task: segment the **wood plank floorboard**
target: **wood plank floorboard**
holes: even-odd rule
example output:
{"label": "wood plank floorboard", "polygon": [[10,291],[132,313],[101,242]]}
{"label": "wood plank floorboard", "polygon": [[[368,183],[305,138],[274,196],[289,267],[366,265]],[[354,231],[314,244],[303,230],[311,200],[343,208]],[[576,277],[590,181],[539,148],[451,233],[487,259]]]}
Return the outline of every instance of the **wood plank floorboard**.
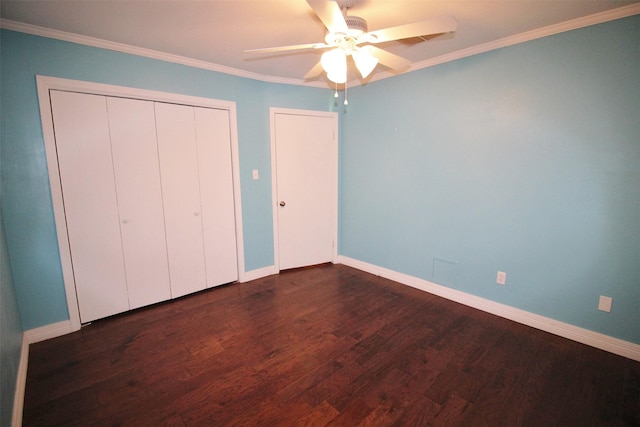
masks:
{"label": "wood plank floorboard", "polygon": [[323,265],[290,271],[242,284],[233,284],[93,322],[77,332],[30,346],[23,419],[23,426],[486,426],[640,426],[640,363],[530,328],[345,266]]}

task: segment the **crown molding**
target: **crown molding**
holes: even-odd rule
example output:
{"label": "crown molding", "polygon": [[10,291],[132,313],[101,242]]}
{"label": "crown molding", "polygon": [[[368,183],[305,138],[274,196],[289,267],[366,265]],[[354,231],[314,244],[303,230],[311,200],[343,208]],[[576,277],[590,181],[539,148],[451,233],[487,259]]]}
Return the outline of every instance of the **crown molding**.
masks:
{"label": "crown molding", "polygon": [[[326,82],[310,82],[306,80],[264,75],[209,62],[105,40],[13,21],[0,18],[0,28],[105,49],[164,61],[265,82],[323,88],[328,87]],[[585,27],[640,14],[640,3],[633,4],[537,29],[493,41],[414,63],[406,72],[411,72],[517,44]],[[374,75],[368,80],[366,84],[396,76],[400,74],[385,71]],[[362,82],[358,80],[348,81],[348,86],[362,86]]]}

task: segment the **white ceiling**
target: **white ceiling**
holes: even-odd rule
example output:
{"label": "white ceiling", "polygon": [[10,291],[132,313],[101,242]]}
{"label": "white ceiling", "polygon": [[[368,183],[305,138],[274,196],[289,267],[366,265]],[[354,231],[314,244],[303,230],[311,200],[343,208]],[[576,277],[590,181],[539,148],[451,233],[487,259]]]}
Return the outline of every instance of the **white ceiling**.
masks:
{"label": "white ceiling", "polygon": [[[299,80],[319,61],[321,51],[292,52],[270,56],[245,54],[242,50],[286,45],[322,42],[326,30],[305,0],[154,0],[136,1],[106,0],[2,1],[0,5],[0,16],[5,27],[12,28],[17,22],[180,56],[272,78]],[[348,13],[367,19],[370,31],[452,14],[458,20],[458,30],[452,35],[447,35],[411,46],[390,42],[379,46],[419,64],[487,44],[497,45],[499,41],[550,26],[619,8],[639,14],[640,1],[602,0],[466,0],[348,0],[352,5]],[[375,79],[390,74],[381,66],[377,66]]]}

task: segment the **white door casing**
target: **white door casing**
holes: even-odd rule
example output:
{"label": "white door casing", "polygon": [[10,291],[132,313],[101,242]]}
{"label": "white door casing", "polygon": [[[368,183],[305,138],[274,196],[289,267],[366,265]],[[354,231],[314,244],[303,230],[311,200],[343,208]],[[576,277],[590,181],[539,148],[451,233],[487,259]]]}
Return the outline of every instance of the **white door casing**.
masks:
{"label": "white door casing", "polygon": [[275,250],[276,265],[279,270],[335,261],[337,252],[337,204],[338,144],[337,139],[338,115],[334,113],[301,110],[275,109],[271,110],[271,136],[272,154]]}

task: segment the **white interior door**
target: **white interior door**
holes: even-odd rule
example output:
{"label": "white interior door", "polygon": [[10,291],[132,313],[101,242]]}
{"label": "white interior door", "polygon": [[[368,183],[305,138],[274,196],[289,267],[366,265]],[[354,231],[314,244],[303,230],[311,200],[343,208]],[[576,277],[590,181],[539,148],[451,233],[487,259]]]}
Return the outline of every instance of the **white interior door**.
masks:
{"label": "white interior door", "polygon": [[164,222],[164,217],[157,145],[154,107],[153,102],[123,98],[108,97],[107,101],[112,151],[121,227],[127,285],[131,310],[132,309],[171,299]]}
{"label": "white interior door", "polygon": [[173,104],[155,103],[157,136],[165,217],[165,223],[172,297],[174,298],[205,289],[206,285],[206,275],[204,251],[203,228],[201,213],[200,189],[194,111],[193,107]]}
{"label": "white interior door", "polygon": [[106,98],[102,96],[56,91],[52,91],[50,97],[55,133],[57,155],[64,200],[68,236],[81,323],[87,322],[128,310],[129,306],[124,263],[120,232],[120,226],[109,131]]}
{"label": "white interior door", "polygon": [[337,115],[333,113],[305,112],[294,110],[274,110],[272,112],[272,149],[275,160],[275,171],[276,233],[277,261],[279,269],[287,269],[333,261],[336,252],[337,218]]}

